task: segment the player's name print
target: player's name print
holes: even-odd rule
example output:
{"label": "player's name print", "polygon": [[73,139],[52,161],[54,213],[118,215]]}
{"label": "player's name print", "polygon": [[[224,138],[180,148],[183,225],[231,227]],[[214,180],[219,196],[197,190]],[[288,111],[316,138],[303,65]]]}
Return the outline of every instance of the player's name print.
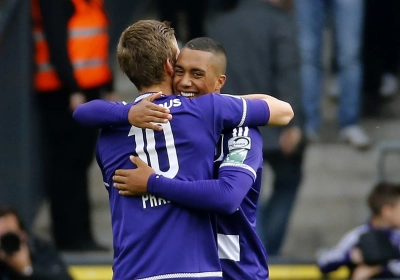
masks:
{"label": "player's name print", "polygon": [[180,99],[172,99],[168,101],[160,104],[159,105],[165,108],[177,107],[181,106],[182,104]]}
{"label": "player's name print", "polygon": [[170,201],[164,199],[153,195],[148,194],[142,196],[142,205],[144,209],[149,208],[155,207],[167,204],[168,203],[170,203]]}

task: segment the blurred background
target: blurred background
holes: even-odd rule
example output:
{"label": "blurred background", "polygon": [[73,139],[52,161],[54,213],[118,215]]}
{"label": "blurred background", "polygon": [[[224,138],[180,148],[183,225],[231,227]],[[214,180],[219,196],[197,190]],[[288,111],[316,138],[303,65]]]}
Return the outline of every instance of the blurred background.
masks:
{"label": "blurred background", "polygon": [[[296,72],[291,79],[298,80],[295,90],[302,110],[300,122],[302,150],[295,172],[300,172],[298,182],[282,195],[292,198],[286,205],[287,215],[282,218],[285,222],[279,233],[282,237],[281,244],[269,258],[271,264],[315,264],[320,253],[336,244],[345,233],[366,221],[370,214],[366,201],[367,196],[373,185],[382,180],[400,182],[400,100],[398,91],[400,39],[400,7],[398,0],[331,1],[283,0],[265,0],[270,6],[265,12],[266,21],[249,22],[263,11],[254,14],[239,0],[192,1],[152,0],[105,0],[104,7],[109,23],[108,63],[113,75],[112,88],[104,89],[102,93],[112,91],[114,100],[132,101],[137,95],[137,90],[118,68],[115,52],[119,36],[128,25],[140,19],[170,20],[175,29],[180,46],[194,37],[209,36],[223,44],[228,53],[228,68],[231,60],[233,66],[240,57],[247,63],[247,69],[254,69],[262,77],[264,73],[261,66],[251,64],[258,59],[247,59],[248,53],[253,51],[263,62],[264,56],[277,57],[282,56],[284,42],[294,39],[293,49],[285,51],[298,54],[286,65],[278,59],[265,72],[265,79],[273,79],[267,74],[290,70]],[[18,209],[31,232],[54,243],[52,224],[52,209],[45,184],[49,174],[45,170],[43,141],[46,136],[41,129],[42,107],[37,105],[35,83],[35,40],[32,32],[33,28],[31,2],[26,0],[0,0],[0,88],[2,99],[0,106],[0,204],[10,205]],[[79,250],[59,250],[69,265],[110,265],[112,261],[112,239],[108,196],[93,155],[87,170],[90,230],[96,246]],[[259,209],[264,209],[274,191],[278,188],[275,167],[265,151],[264,182]],[[240,28],[255,28],[262,34],[266,28],[263,24],[271,24],[283,30],[268,37],[270,41],[253,43],[249,38],[239,35],[248,33]],[[261,85],[255,91],[268,93],[285,100],[285,95],[279,93],[280,86],[271,82],[264,89]],[[80,207],[66,197],[61,198],[67,206],[58,210],[68,212],[70,208]],[[229,83],[229,68],[226,92],[236,93],[252,92],[254,87],[233,92]],[[245,52],[232,52],[231,46],[244,45]],[[258,225],[276,226],[260,216]],[[346,13],[340,13],[340,2],[347,2]],[[332,3],[316,11],[317,2]],[[353,121],[341,120],[351,110]],[[250,71],[243,68],[238,74],[249,75]],[[353,26],[359,26],[353,33],[345,33]],[[68,137],[68,129],[57,136]],[[67,164],[52,167],[70,169]],[[350,2],[357,2],[358,8],[351,7]],[[69,94],[77,91],[71,87]],[[315,21],[307,25],[307,19]],[[59,6],[58,0],[51,0]],[[249,81],[255,85],[259,81]],[[52,188],[62,187],[53,184]]]}

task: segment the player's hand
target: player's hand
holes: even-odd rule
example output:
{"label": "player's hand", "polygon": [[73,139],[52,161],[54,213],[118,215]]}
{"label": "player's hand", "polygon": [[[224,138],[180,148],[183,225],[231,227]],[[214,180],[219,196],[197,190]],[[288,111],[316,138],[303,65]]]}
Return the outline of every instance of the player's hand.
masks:
{"label": "player's hand", "polygon": [[381,272],[382,268],[380,265],[375,265],[371,266],[362,264],[356,267],[353,272],[351,280],[365,280],[370,279]]}
{"label": "player's hand", "polygon": [[285,155],[289,155],[293,153],[295,151],[299,144],[302,138],[302,132],[300,128],[298,127],[286,127],[282,132],[280,136],[279,143],[281,150]]}
{"label": "player's hand", "polygon": [[148,180],[151,174],[156,172],[143,161],[138,157],[130,156],[130,160],[138,167],[135,169],[119,169],[115,171],[115,175],[113,176],[114,186],[115,188],[119,189],[119,194],[126,196],[136,196],[143,195],[147,193],[147,186]]}
{"label": "player's hand", "polygon": [[86,102],[86,97],[83,93],[79,92],[75,92],[71,94],[69,101],[69,108],[73,113],[77,107],[82,104]]}
{"label": "player's hand", "polygon": [[143,128],[147,128],[152,129],[156,131],[160,131],[164,128],[157,124],[166,123],[173,118],[171,114],[170,115],[170,110],[159,105],[152,103],[155,99],[159,98],[162,94],[162,92],[158,92],[157,94],[153,94],[145,98],[135,105],[130,108],[128,115],[128,119],[131,124],[137,127]]}

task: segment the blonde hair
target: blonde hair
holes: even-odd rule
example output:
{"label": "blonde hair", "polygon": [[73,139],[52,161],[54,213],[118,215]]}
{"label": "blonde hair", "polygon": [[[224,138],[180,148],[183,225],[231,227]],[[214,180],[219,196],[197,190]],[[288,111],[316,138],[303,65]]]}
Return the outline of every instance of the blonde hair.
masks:
{"label": "blonde hair", "polygon": [[118,44],[117,53],[117,58],[120,68],[135,86],[140,90],[145,87],[149,87],[163,82],[165,73],[164,66],[167,60],[170,60],[174,65],[176,61],[177,50],[175,34],[173,29],[168,22],[162,22],[155,20],[141,20],[126,28],[122,33]]}

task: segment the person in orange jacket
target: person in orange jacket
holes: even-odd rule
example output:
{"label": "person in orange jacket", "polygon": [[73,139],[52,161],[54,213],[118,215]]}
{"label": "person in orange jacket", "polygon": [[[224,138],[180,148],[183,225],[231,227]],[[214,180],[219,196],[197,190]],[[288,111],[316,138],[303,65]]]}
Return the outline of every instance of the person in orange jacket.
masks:
{"label": "person in orange jacket", "polygon": [[82,127],[73,120],[72,114],[77,106],[90,100],[113,96],[113,77],[108,58],[109,53],[108,44],[109,39],[108,28],[109,24],[102,0],[32,0],[32,10],[34,50],[35,69],[34,74],[34,86],[35,96],[39,109],[43,135],[45,178],[45,187],[50,203],[53,239],[58,249],[63,250],[100,250],[105,249],[94,241],[91,229],[90,208],[88,194],[87,173],[94,156],[94,150],[98,132]]}

